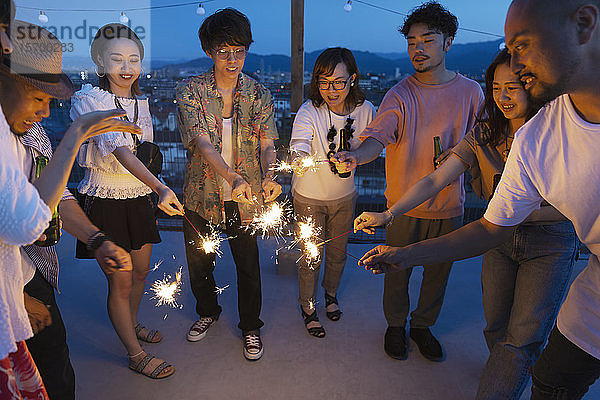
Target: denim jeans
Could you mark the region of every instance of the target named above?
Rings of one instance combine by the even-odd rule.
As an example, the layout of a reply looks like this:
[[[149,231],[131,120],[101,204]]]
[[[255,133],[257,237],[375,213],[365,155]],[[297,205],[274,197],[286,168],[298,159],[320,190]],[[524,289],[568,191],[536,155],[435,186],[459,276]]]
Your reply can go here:
[[[238,327],[244,332],[258,329],[265,324],[259,319],[262,304],[259,259],[259,254],[256,237],[241,227],[238,204],[228,200],[225,204],[226,222],[226,233],[236,268],[237,276],[239,322]],[[215,253],[205,254],[202,250],[198,250],[196,240],[198,235],[188,222],[184,220],[184,233],[186,254],[191,288],[196,300],[196,311],[200,317],[214,317],[219,315],[222,310],[217,300],[216,286],[213,274],[215,266]],[[193,211],[186,209],[186,215],[198,230],[203,234],[209,233],[208,221]]]
[[[511,238],[496,248],[489,251],[483,256],[482,278],[483,304],[486,323],[484,334],[490,353],[479,384],[477,399],[519,399],[528,381],[531,367],[537,359],[554,323],[561,303],[566,292],[575,257],[578,242],[571,222],[565,221],[556,224],[540,225],[522,225],[517,228]]]
[[[550,334],[547,345],[533,369],[532,377],[533,383],[531,400],[577,400],[583,397],[590,387],[600,376],[600,361],[584,351],[570,341],[555,327]]]
[[[310,301],[315,302],[321,263],[325,252],[322,286],[329,294],[335,296],[338,288],[345,265],[347,257],[345,253],[349,235],[344,235],[320,246],[320,257],[318,263],[307,263],[303,258],[300,262],[298,271],[299,285],[299,304],[307,309]],[[331,202],[326,205],[317,205],[307,204],[294,199],[294,210],[298,220],[301,221],[301,216],[311,216],[315,226],[322,227],[320,239],[324,240],[338,236],[352,229],[354,212],[355,199],[351,198],[337,202]]]

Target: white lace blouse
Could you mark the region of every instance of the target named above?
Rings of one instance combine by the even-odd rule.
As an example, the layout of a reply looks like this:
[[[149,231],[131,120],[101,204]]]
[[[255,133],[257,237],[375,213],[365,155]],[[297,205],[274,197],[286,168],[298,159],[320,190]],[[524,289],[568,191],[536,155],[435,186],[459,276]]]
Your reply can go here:
[[[134,142],[131,134],[120,132],[108,132],[92,138],[80,148],[77,159],[79,164],[85,168],[85,174],[78,186],[79,193],[101,198],[122,199],[134,198],[151,193],[151,189],[128,171],[116,158],[112,153],[117,147],[128,146],[133,152],[134,148]],[[109,92],[86,83],[72,98],[70,115],[73,120],[82,115],[93,111],[115,109],[115,95]],[[140,127],[143,133],[139,140],[144,141],[153,141],[153,129],[148,100],[144,97],[138,97],[138,104],[139,114],[137,123]],[[135,113],[135,99],[118,98],[119,102],[127,114],[129,120],[133,122]]]

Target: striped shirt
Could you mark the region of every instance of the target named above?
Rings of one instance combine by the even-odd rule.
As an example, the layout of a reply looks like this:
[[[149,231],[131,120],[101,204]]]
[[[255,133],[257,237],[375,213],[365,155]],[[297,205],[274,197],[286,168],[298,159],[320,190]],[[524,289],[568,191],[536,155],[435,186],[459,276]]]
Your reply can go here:
[[[58,282],[59,264],[55,246],[45,247],[41,247],[33,244],[31,245],[23,246],[24,251],[31,259],[36,268],[52,286],[58,289]],[[33,161],[38,155],[43,155],[49,158],[52,158],[52,149],[50,141],[43,127],[37,122],[32,128],[27,131],[25,135],[19,137],[20,141],[31,154]],[[61,201],[68,200],[75,200],[75,198],[67,188],[65,188]],[[29,176],[30,181],[33,181],[35,177],[35,165],[33,162]]]

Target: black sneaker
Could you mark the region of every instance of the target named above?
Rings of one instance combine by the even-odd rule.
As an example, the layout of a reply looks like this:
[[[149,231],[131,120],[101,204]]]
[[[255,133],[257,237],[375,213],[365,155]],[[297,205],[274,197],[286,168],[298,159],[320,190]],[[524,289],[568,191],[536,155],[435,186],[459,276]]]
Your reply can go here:
[[[263,354],[263,347],[261,339],[259,330],[254,330],[243,333],[243,352],[246,359],[253,361],[257,360],[261,358]]]
[[[407,359],[407,345],[405,327],[392,327],[388,326],[385,334],[384,343],[384,349],[387,355],[394,359],[403,360]]]
[[[410,337],[417,345],[420,351],[423,356],[431,361],[439,362],[444,360],[444,353],[441,345],[431,332],[429,328],[414,328],[410,327]]]

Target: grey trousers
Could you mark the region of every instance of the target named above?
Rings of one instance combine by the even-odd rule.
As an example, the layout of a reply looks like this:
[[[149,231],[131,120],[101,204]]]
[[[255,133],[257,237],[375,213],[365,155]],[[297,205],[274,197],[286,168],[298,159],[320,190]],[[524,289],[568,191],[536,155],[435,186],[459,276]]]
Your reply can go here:
[[[310,302],[315,302],[318,288],[318,280],[322,261],[324,258],[324,270],[322,286],[330,295],[335,295],[338,288],[347,258],[345,252],[349,235],[344,235],[320,246],[320,259],[315,263],[307,263],[304,259],[300,260],[298,273],[299,281],[299,304],[307,309]],[[294,210],[297,218],[300,222],[303,216],[311,216],[316,226],[322,228],[319,239],[320,241],[335,237],[352,229],[354,212],[355,198],[352,198],[338,202],[332,202],[325,205],[313,205],[304,203],[294,199]]]
[[[417,308],[411,314],[411,326],[417,328],[428,327],[434,325],[440,313],[451,268],[453,262],[425,265]],[[450,232],[462,226],[462,216],[448,219],[423,219],[404,216],[395,217],[392,225],[386,228],[386,244],[392,246],[404,246],[427,239],[437,237]],[[384,285],[383,307],[388,326],[397,327],[406,327],[410,304],[408,289],[412,268],[409,269],[385,274]]]

